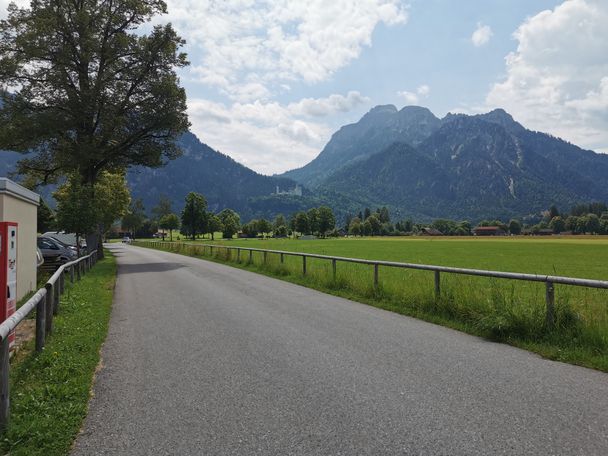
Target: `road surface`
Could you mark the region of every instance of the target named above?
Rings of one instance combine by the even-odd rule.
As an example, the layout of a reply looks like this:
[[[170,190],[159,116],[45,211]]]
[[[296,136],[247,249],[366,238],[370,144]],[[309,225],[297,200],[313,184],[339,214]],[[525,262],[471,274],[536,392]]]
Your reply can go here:
[[[102,352],[103,366],[97,376],[90,411],[72,454],[77,455],[532,455],[608,455],[608,374],[547,360],[521,350],[249,272],[193,258],[130,246],[112,246],[120,265],[109,334]]]

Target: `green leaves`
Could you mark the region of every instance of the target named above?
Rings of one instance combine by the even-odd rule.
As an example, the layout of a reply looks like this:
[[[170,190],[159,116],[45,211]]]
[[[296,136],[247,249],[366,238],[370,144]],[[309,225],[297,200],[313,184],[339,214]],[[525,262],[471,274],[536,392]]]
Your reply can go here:
[[[188,128],[185,91],[180,86],[175,70],[188,64],[185,53],[179,52],[184,43],[169,24],[155,26],[149,34],[135,33],[139,26],[150,21],[154,15],[166,13],[166,5],[163,1],[133,0],[117,2],[90,0],[80,2],[44,0],[32,3],[31,9],[10,8],[8,19],[0,21],[0,85],[12,91],[2,95],[3,108],[0,112],[0,147],[21,152],[35,151],[38,155],[21,163],[19,170],[44,181],[77,172],[85,183],[93,183],[103,170],[123,169],[133,165],[162,166],[164,159],[174,158],[180,154],[175,139]]]

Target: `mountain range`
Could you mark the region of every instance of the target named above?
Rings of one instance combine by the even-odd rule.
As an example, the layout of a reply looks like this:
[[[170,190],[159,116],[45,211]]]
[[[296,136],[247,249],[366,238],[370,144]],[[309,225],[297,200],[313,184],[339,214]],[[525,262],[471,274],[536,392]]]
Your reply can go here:
[[[374,107],[359,122],[345,126],[335,133],[320,154],[306,166],[282,174],[310,188],[318,195],[348,195],[350,200],[358,206],[376,207],[386,205],[398,216],[425,220],[443,217],[458,219],[506,218],[536,214],[554,204],[565,209],[577,203],[608,199],[608,155],[588,151],[555,137],[526,129],[502,109],[479,115],[449,114],[441,120],[425,108],[409,106],[399,110],[392,105]]]
[[[408,106],[400,110],[392,105],[382,105],[372,109],[357,122],[339,129],[316,158],[303,167],[277,176],[261,175],[206,145],[190,132],[179,139],[183,155],[160,168],[134,168],[128,171],[128,181],[133,197],[142,198],[148,210],[156,204],[162,193],[174,200],[174,210],[181,210],[185,196],[190,190],[205,194],[211,210],[218,211],[228,206],[240,213],[244,221],[257,217],[272,217],[278,213],[287,214],[323,204],[333,207],[339,217],[355,213],[366,207],[388,206],[394,218],[410,217],[423,221],[438,218],[467,219],[474,221],[484,218],[506,218],[538,214],[553,204],[565,209],[580,202],[608,201],[608,156],[583,149],[553,136],[527,129],[501,109],[478,115],[450,114],[440,119],[424,107]],[[0,155],[0,175],[5,175],[13,169],[21,155],[3,151]]]

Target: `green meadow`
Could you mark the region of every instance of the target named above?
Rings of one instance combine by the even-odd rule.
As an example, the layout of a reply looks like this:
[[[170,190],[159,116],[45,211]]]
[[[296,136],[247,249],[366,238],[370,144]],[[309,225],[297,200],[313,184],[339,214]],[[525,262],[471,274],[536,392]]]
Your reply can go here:
[[[307,259],[307,276],[302,275],[302,258],[286,256],[281,264],[279,255],[254,253],[250,262],[248,252],[242,251],[239,263],[235,251],[214,248],[212,260],[225,262],[390,310],[459,329],[476,335],[530,349],[550,358],[584,365],[608,371],[608,291],[561,285],[556,285],[556,322],[552,328],[545,324],[545,285],[540,283],[447,274],[441,274],[441,296],[436,298],[433,272],[379,267],[379,287],[374,287],[372,266],[338,262],[335,279],[330,260]],[[550,238],[439,238],[409,237],[405,238],[359,238],[311,240],[267,239],[218,240],[213,244],[321,254],[337,256],[515,272],[520,272],[608,280],[608,239],[596,237]],[[171,250],[186,254],[210,258],[210,249],[201,247],[198,240],[194,245],[172,244]]]

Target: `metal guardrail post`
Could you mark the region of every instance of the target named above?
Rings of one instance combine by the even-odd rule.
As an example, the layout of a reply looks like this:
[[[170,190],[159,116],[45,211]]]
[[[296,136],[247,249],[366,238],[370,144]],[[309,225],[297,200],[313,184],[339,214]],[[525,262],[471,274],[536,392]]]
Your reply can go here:
[[[53,285],[49,283],[45,284],[46,292],[46,297],[45,301],[46,311],[45,309],[46,320],[45,324],[46,334],[51,334],[53,327]]]
[[[76,266],[77,280],[80,281],[81,279],[81,262],[77,262],[75,266]]]
[[[0,343],[0,431],[6,430],[9,421],[10,399],[9,374],[9,341],[7,336]]]
[[[374,264],[374,288],[378,288],[379,282],[379,266],[378,264]]]
[[[53,285],[53,315],[57,315],[58,313],[60,302],[60,292],[59,294],[60,289],[59,285],[56,281]]]
[[[70,265],[70,281],[73,285],[74,282],[74,264]]]
[[[555,324],[555,304],[554,285],[552,281],[547,281],[546,284],[546,326],[549,328],[553,328]]]
[[[65,291],[65,269],[64,269],[61,274],[59,280],[59,290],[60,294],[63,294]]]
[[[306,255],[302,255],[302,261],[303,259],[302,268],[303,275],[306,275],[307,271],[307,266],[306,257],[307,259]]]
[[[437,269],[434,273],[434,285],[435,297],[438,298],[439,298],[441,293],[440,280],[440,271],[437,271]]]
[[[36,336],[35,345],[35,349],[37,352],[41,352],[45,345],[46,327],[46,299],[40,299],[36,306],[36,317],[35,338]]]
[[[334,282],[336,280],[337,266],[337,261],[334,259],[332,259],[332,266],[333,278]]]

